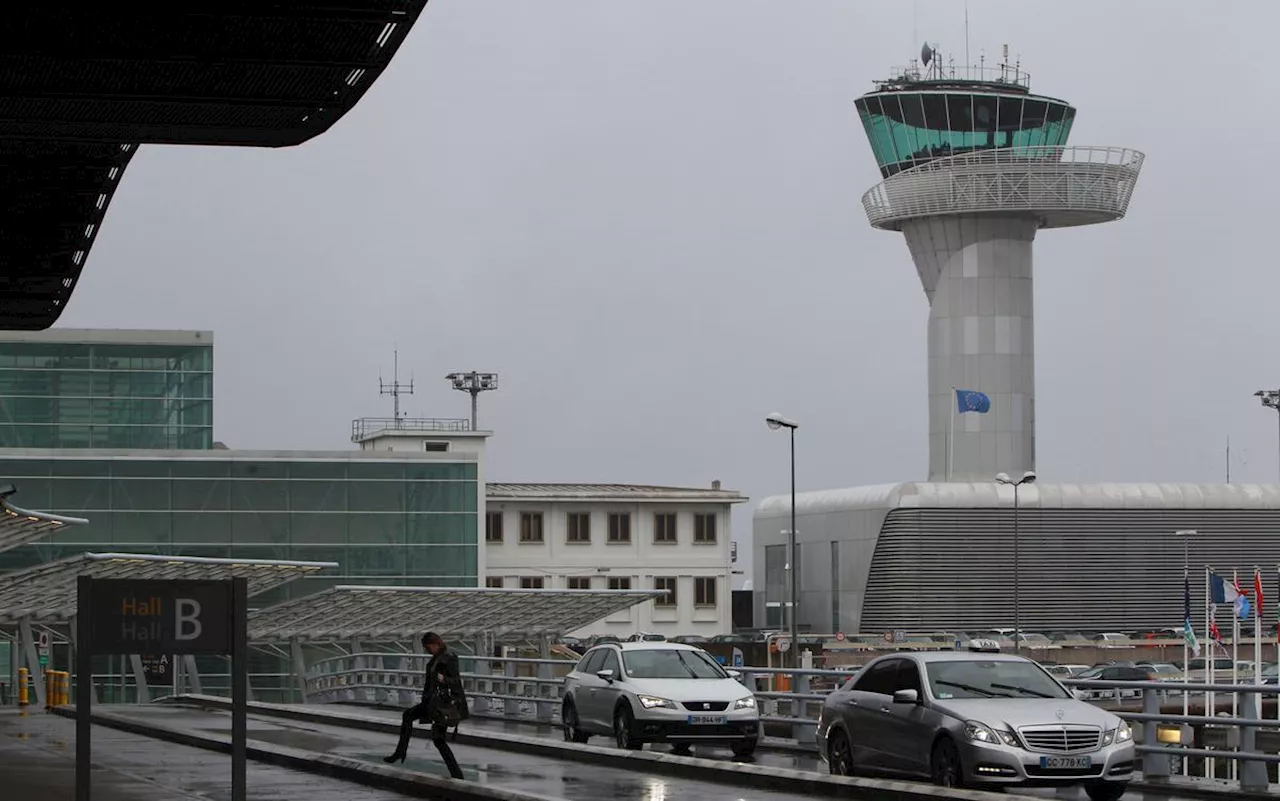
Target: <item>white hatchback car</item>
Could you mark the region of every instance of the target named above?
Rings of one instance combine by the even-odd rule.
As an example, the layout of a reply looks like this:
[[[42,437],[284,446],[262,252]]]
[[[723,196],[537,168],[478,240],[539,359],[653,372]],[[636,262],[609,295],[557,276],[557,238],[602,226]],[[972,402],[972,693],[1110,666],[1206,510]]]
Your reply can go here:
[[[668,642],[606,643],[588,651],[564,680],[562,723],[566,741],[585,743],[591,735],[612,735],[619,747],[638,751],[646,743],[671,742],[674,753],[686,753],[694,743],[729,746],[737,758],[748,758],[755,752],[760,734],[759,712],[754,694],[737,680],[737,671],[727,671],[702,649],[690,645]]]

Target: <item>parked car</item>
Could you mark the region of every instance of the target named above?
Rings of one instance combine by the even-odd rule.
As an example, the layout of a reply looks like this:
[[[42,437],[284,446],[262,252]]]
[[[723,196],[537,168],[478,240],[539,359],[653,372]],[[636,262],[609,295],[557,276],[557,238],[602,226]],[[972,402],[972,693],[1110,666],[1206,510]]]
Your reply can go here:
[[[562,701],[562,724],[565,740],[584,744],[593,735],[613,736],[620,749],[639,750],[647,743],[671,743],[675,753],[687,753],[692,744],[727,745],[739,759],[752,756],[760,738],[759,712],[755,695],[738,680],[740,673],[723,668],[708,653],[694,646],[669,642],[629,642],[605,644],[588,651],[565,679]]]
[[[1135,753],[1130,726],[1114,714],[1082,702],[1032,660],[983,648],[969,651],[905,652],[880,656],[824,702],[817,729],[818,750],[834,775],[877,773],[927,778],[944,787],[1030,785],[1058,787],[1082,784],[1091,801],[1118,801],[1133,777]]]

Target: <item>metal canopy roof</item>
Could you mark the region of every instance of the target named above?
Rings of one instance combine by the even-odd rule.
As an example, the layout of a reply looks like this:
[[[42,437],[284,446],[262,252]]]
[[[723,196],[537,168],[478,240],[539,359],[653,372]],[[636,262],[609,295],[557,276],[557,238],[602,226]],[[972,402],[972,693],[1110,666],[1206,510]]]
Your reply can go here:
[[[65,525],[73,525],[88,524],[88,519],[69,517],[27,510],[9,504],[0,497],[0,553],[38,540],[56,531]]]
[[[247,578],[250,597],[326,568],[337,567],[337,563],[230,559],[114,553],[86,553],[78,556],[0,575],[0,624],[12,625],[25,617],[38,624],[54,624],[68,621],[76,613],[77,577],[87,576],[97,579],[164,579],[219,580],[241,577]]]
[[[0,139],[0,258],[0,328],[8,330],[41,330],[53,325],[67,305],[124,170],[137,149],[136,145],[54,142]],[[0,87],[7,83],[0,69]]]
[[[47,0],[8,0],[0,11],[0,137],[104,142],[271,146],[293,146],[324,132],[349,111],[383,72],[426,5],[427,0],[189,0],[181,3],[140,3],[135,0],[103,0],[81,4],[52,3]]]
[[[564,590],[413,587],[343,585],[306,597],[288,601],[251,613],[248,634],[253,642],[281,641],[293,638],[315,641],[385,641],[415,639],[427,631],[435,631],[445,637],[461,638],[491,635],[498,637],[532,637],[563,634],[583,627],[623,609],[664,594],[662,590]]]

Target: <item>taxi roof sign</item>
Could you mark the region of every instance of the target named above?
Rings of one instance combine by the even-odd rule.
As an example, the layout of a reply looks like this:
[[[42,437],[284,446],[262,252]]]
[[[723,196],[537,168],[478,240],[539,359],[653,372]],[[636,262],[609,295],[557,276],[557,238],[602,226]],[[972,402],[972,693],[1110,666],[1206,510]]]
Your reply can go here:
[[[993,639],[978,638],[969,640],[967,644],[967,650],[973,652],[997,652],[1001,651],[999,642]]]

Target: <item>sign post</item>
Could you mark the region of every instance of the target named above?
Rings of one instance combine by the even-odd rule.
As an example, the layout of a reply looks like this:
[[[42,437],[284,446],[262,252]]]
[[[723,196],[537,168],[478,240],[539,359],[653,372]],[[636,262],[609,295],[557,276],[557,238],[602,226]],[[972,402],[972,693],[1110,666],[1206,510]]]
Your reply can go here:
[[[247,580],[243,578],[215,581],[179,580],[98,580],[82,575],[77,584],[76,699],[76,801],[91,801],[91,751],[92,657],[97,654],[146,655],[231,655],[232,662],[232,801],[246,801],[247,667]]]

